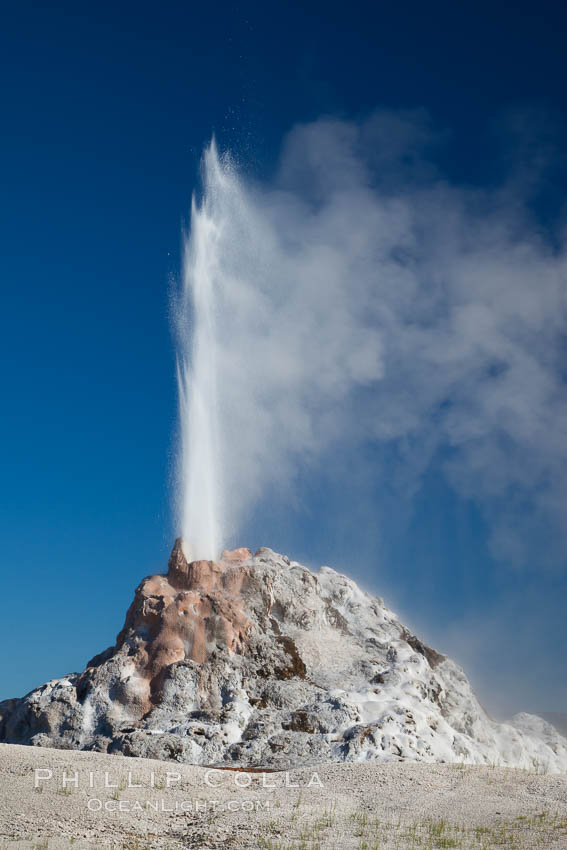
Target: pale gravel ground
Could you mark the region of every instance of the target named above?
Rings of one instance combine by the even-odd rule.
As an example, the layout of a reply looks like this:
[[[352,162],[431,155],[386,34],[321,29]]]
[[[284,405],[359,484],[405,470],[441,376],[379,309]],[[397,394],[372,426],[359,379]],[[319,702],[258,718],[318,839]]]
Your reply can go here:
[[[489,850],[500,847],[567,850],[567,776],[540,775],[512,769],[405,763],[382,764],[335,764],[290,771],[289,780],[301,787],[286,787],[286,773],[267,773],[264,779],[276,788],[263,787],[264,776],[250,773],[251,786],[239,789],[235,783],[237,774],[230,771],[209,775],[212,781],[222,781],[220,789],[206,786],[206,768],[87,752],[44,749],[1,744],[0,848],[110,848],[136,850],[152,848],[203,848],[296,850],[351,850],[439,850],[450,847]],[[88,803],[99,800],[113,808],[132,807],[137,799],[144,811],[89,811]],[[42,783],[43,791],[34,790],[34,768],[53,770],[53,778]],[[78,770],[80,786],[63,793],[62,782],[64,769],[70,775]],[[180,772],[182,780],[168,789],[162,788],[168,771]],[[205,813],[182,811],[180,805],[198,800]],[[323,787],[307,784],[316,770]],[[127,788],[129,770],[132,783],[143,783],[142,789]],[[107,770],[109,782],[122,786],[117,789],[103,787]],[[167,811],[144,808],[148,800]],[[150,771],[154,771],[156,788],[150,787]],[[95,787],[89,789],[89,774],[92,770]]]

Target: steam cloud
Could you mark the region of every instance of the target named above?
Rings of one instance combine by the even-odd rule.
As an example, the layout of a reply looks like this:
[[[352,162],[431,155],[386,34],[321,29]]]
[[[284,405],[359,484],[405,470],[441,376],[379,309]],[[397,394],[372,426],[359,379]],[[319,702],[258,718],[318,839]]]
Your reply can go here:
[[[565,551],[567,531],[567,411],[563,359],[566,324],[566,246],[551,245],[538,233],[517,183],[489,190],[451,185],[427,158],[433,137],[423,115],[382,113],[361,124],[326,119],[296,128],[287,136],[275,178],[262,184],[243,177],[212,145],[205,157],[204,204],[192,216],[205,216],[212,235],[207,254],[214,295],[214,335],[209,338],[216,362],[216,449],[223,494],[222,539],[231,536],[268,487],[289,485],[303,462],[324,457],[340,440],[363,441],[397,449],[409,493],[415,491],[430,462],[441,463],[451,484],[462,495],[478,500],[491,520],[493,552],[497,557],[517,561],[531,557],[530,542],[546,534],[548,558]]]

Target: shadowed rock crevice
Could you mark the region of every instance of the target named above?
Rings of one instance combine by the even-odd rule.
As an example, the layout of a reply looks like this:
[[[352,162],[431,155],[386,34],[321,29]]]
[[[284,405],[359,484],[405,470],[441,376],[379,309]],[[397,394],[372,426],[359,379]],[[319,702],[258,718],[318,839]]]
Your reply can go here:
[[[403,634],[404,640],[417,652],[424,656],[430,665],[433,669],[447,658],[432,648],[423,643],[421,640],[404,629]]]

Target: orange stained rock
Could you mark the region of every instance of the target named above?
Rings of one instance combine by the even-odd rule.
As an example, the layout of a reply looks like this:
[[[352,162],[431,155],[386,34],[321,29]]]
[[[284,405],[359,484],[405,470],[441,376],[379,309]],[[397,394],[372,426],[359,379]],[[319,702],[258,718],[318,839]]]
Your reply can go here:
[[[201,664],[205,662],[208,653],[213,647],[225,646],[229,652],[245,653],[250,622],[243,610],[242,586],[249,574],[249,569],[240,565],[250,556],[250,550],[242,548],[223,554],[220,562],[202,560],[188,563],[183,553],[182,540],[177,540],[171,554],[168,576],[150,576],[141,583],[127,616],[125,626],[118,638],[118,645],[131,633],[139,635],[132,659],[140,677],[147,682],[147,696],[143,711],[148,710],[158,701],[166,669],[175,662],[188,660]]]
[[[246,560],[251,557],[251,551],[245,547],[241,547],[233,550],[224,550],[221,555],[221,562],[238,563]]]

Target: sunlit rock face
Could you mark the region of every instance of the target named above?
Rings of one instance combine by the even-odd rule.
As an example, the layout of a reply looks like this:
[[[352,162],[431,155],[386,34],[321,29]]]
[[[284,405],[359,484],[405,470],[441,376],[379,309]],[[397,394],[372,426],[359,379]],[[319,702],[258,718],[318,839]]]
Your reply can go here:
[[[213,765],[282,767],[328,761],[409,760],[502,764],[555,771],[567,770],[567,741],[541,719],[521,714],[508,725],[494,723],[481,708],[462,670],[411,634],[381,600],[365,594],[351,580],[324,566],[316,573],[264,547],[253,555],[246,548],[223,553],[219,561],[187,561],[180,539],[173,548],[167,574],[147,577],[138,587],[115,645],[91,660],[83,672],[49,682],[21,699],[0,702],[0,739],[8,742],[95,750]]]

